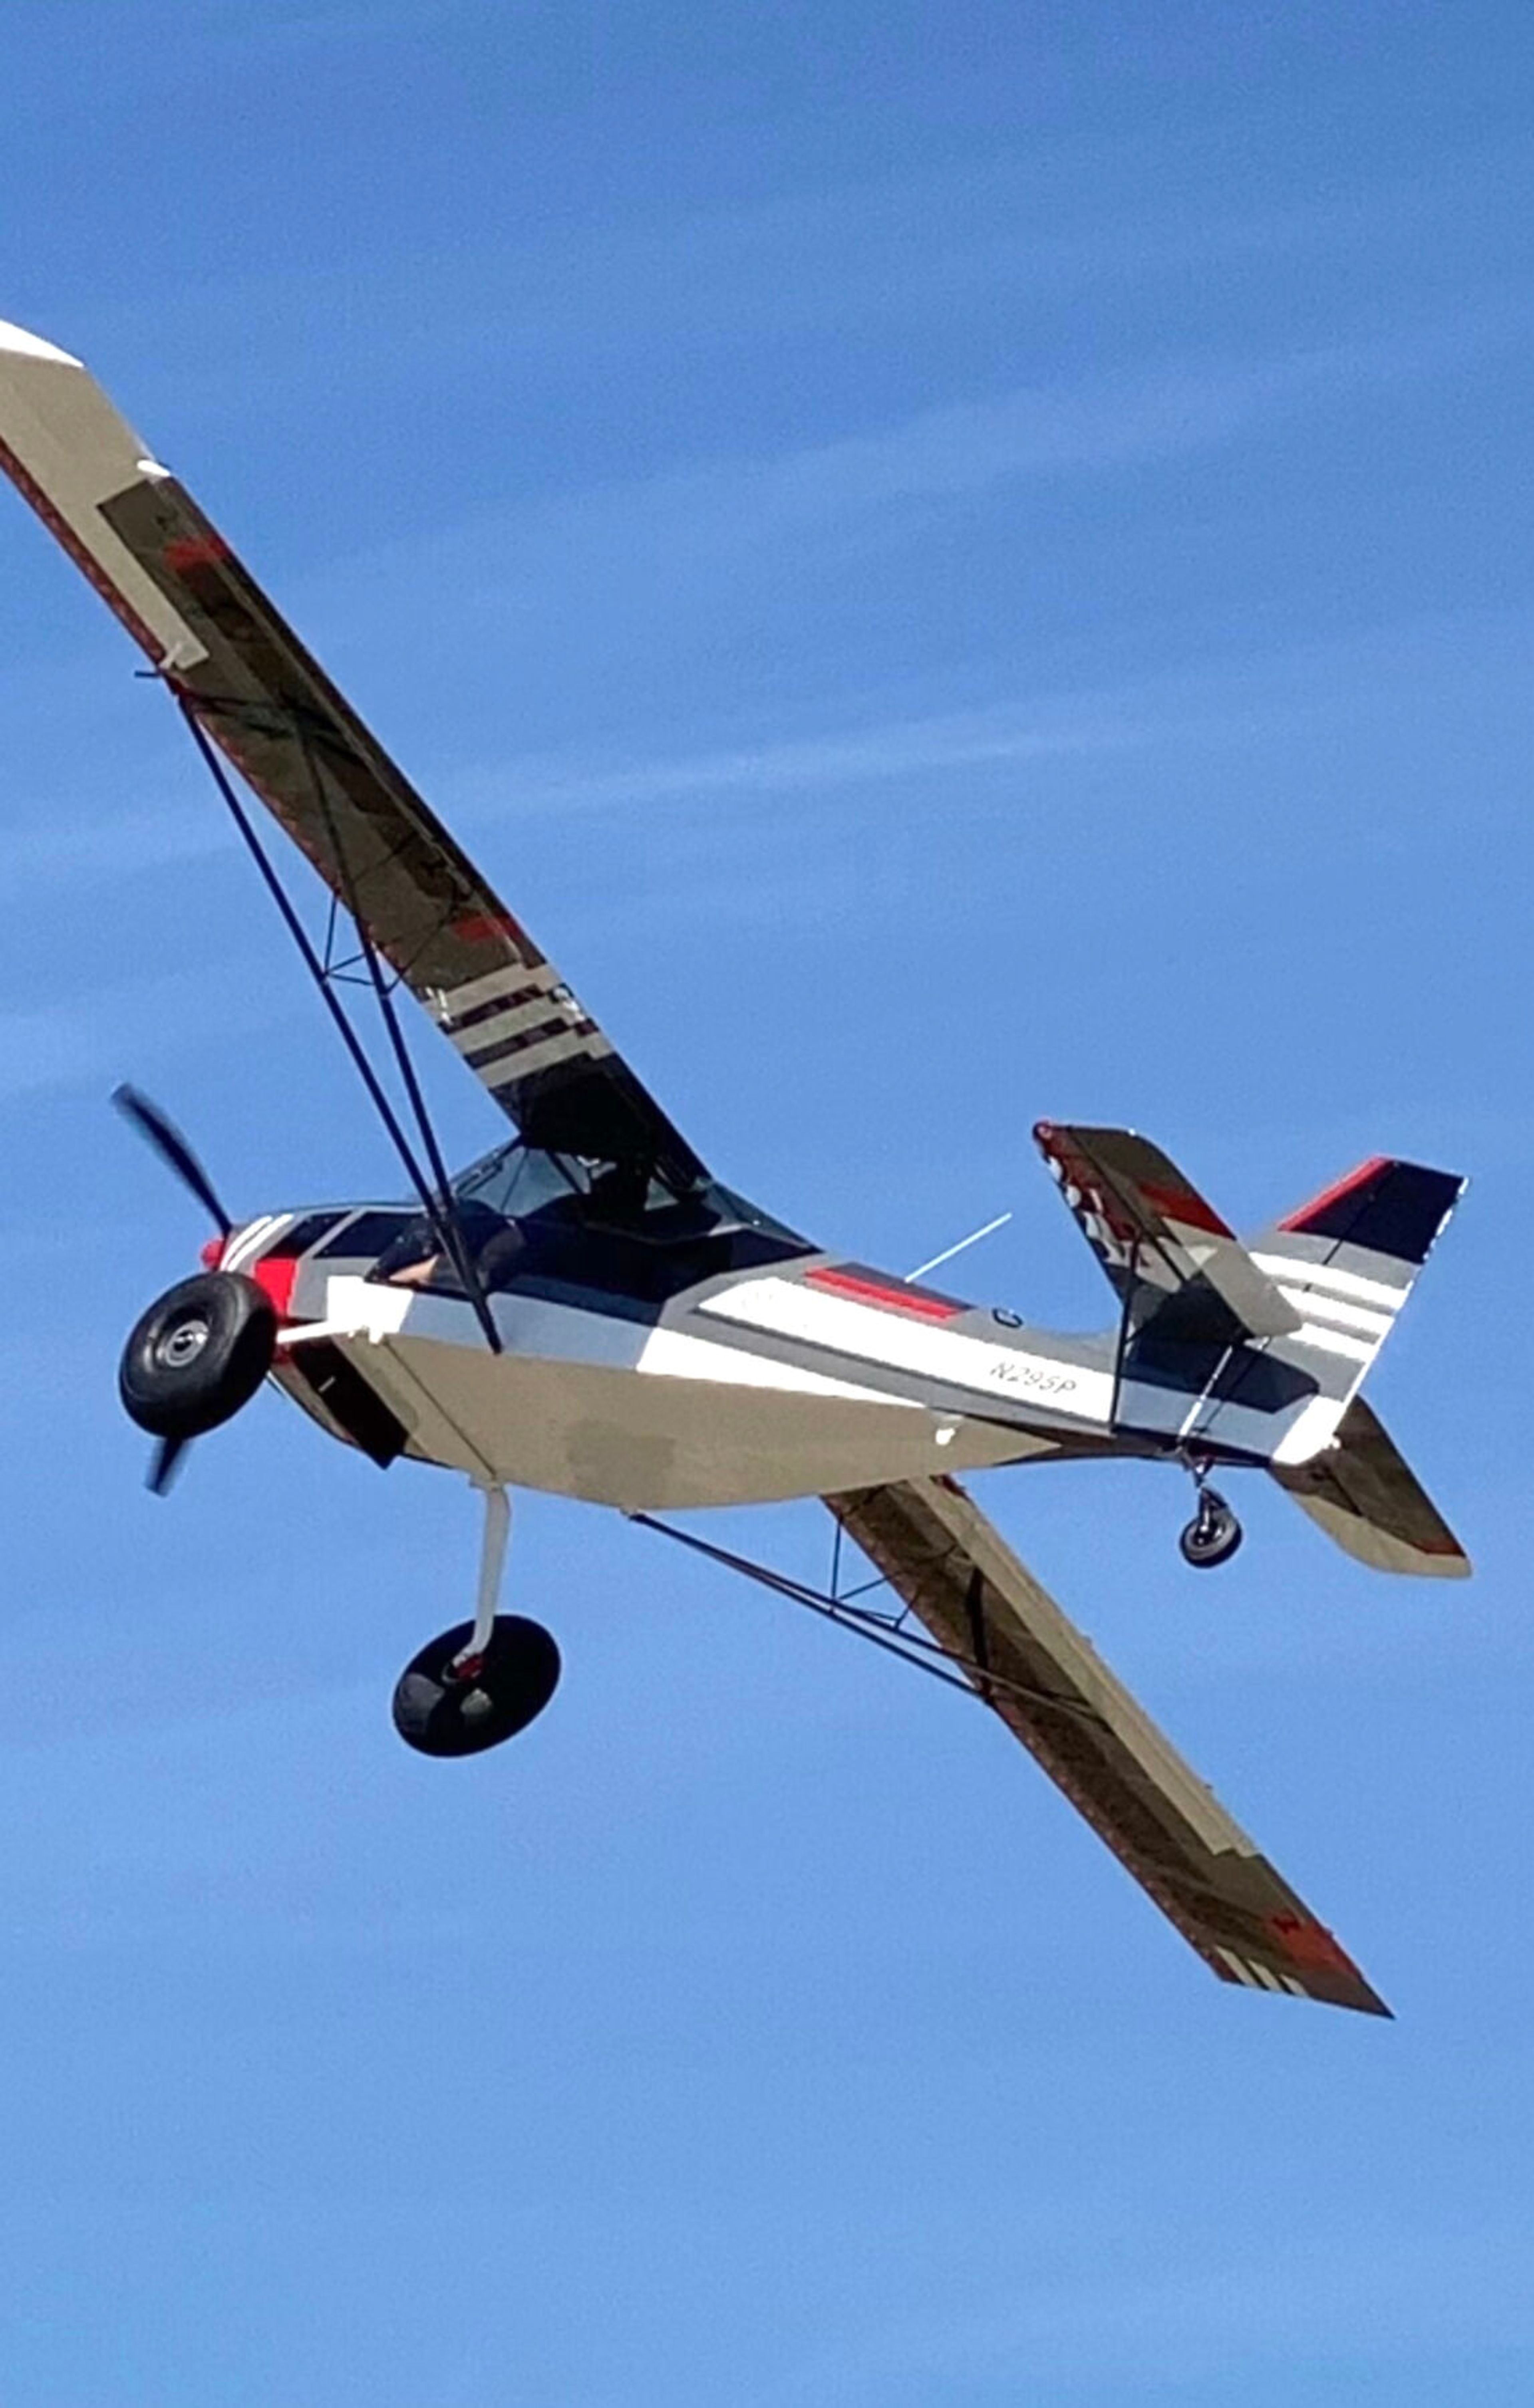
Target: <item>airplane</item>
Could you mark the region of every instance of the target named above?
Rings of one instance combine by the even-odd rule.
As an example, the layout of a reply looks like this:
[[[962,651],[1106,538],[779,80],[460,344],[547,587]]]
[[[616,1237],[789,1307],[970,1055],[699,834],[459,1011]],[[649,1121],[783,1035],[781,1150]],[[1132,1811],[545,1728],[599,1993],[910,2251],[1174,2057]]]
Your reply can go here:
[[[1262,1469],[1341,1548],[1382,1571],[1463,1577],[1469,1562],[1359,1392],[1465,1182],[1433,1168],[1376,1156],[1244,1243],[1159,1147],[1127,1129],[1039,1122],[1036,1143],[1113,1291],[1113,1318],[1100,1336],[1065,1336],[824,1248],[721,1182],[300,642],[226,542],[77,359],[33,334],[0,323],[0,466],[136,642],[179,710],[398,1153],[414,1201],[290,1207],[235,1222],[181,1133],[135,1089],[117,1100],[212,1219],[202,1268],[151,1305],[126,1341],[119,1385],[127,1414],[157,1441],[150,1485],[164,1494],[188,1444],[236,1416],[270,1380],[330,1435],[385,1468],[402,1458],[454,1469],[483,1492],[483,1548],[475,1613],[420,1650],[394,1691],[394,1726],[424,1756],[472,1756],[527,1727],[559,1681],[558,1644],[538,1622],[498,1611],[513,1485],[606,1505],[744,1572],[959,1686],[998,1714],[1221,1981],[1385,2015],[1391,2012],[1340,1945],[1201,1783],[976,1506],[958,1475],[1023,1462],[1128,1455],[1168,1463],[1194,1483],[1182,1555],[1199,1570],[1228,1560],[1242,1532],[1211,1473]],[[816,1497],[835,1517],[831,1584],[819,1591],[659,1519],[667,1512]],[[513,1133],[450,1176],[420,1089],[395,998],[412,996],[499,1107]],[[330,895],[323,946],[289,897],[237,778],[307,857]],[[386,1085],[346,1006],[343,987],[366,994],[391,1072]],[[842,1539],[868,1558],[872,1581],[842,1585]]]

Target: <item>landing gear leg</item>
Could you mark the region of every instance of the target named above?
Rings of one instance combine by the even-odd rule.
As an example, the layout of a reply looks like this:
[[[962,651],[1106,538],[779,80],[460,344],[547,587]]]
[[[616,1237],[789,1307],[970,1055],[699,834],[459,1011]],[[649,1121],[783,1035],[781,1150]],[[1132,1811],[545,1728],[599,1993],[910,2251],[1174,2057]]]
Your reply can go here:
[[[1184,1561],[1196,1569],[1212,1568],[1230,1559],[1240,1547],[1244,1534],[1241,1524],[1224,1498],[1208,1484],[1209,1463],[1200,1456],[1188,1464],[1196,1483],[1197,1502],[1195,1514],[1180,1533],[1179,1546]]]
[[[457,1680],[470,1679],[480,1669],[495,1634],[495,1612],[503,1576],[509,1535],[510,1511],[509,1495],[503,1486],[496,1485],[484,1488],[484,1519],[476,1617],[466,1644],[453,1659],[450,1669]]]
[[[394,1721],[401,1738],[417,1752],[440,1758],[482,1753],[527,1727],[549,1702],[560,1676],[560,1655],[552,1636],[535,1620],[495,1612],[509,1534],[509,1502],[504,1486],[484,1485],[485,1517],[476,1615],[473,1623],[455,1626],[424,1647],[400,1675],[393,1699]]]

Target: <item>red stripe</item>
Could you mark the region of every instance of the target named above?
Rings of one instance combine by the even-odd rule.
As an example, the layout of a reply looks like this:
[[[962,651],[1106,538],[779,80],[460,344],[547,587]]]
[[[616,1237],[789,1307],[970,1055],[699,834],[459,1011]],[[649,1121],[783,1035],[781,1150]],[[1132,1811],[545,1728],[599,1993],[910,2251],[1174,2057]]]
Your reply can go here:
[[[210,528],[208,532],[172,538],[163,549],[164,564],[174,573],[181,577],[197,568],[221,563],[232,557],[228,543]]]
[[[1162,1188],[1140,1182],[1140,1193],[1152,1207],[1170,1220],[1214,1235],[1229,1238],[1235,1235],[1204,1198],[1189,1187],[1178,1189]]]
[[[519,924],[510,914],[503,911],[494,913],[468,913],[450,924],[449,934],[462,942],[472,944],[491,942],[498,939],[508,940],[521,955],[526,967],[538,967],[542,958],[529,943]]]
[[[1390,1157],[1371,1157],[1351,1171],[1334,1184],[1311,1199],[1277,1224],[1280,1228],[1303,1232],[1307,1221],[1328,1206],[1368,1182],[1377,1174],[1390,1167]]]
[[[1268,1927],[1282,1952],[1296,1965],[1306,1969],[1333,1971],[1361,1978],[1358,1970],[1329,1930],[1313,1921],[1306,1921],[1291,1910],[1284,1910],[1267,1918]]]
[[[263,1290],[280,1317],[287,1317],[295,1283],[298,1266],[296,1258],[278,1255],[263,1256],[249,1268],[246,1274]]]
[[[946,1321],[968,1309],[960,1303],[902,1284],[896,1286],[848,1270],[821,1268],[807,1273],[806,1283],[882,1308],[904,1312],[926,1320]]]

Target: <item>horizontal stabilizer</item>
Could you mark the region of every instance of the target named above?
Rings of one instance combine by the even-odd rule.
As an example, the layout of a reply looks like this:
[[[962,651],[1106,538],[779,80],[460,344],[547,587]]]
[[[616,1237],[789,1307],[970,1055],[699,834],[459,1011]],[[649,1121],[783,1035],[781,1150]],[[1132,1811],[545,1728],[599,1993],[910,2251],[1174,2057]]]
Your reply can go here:
[[[1135,1132],[1121,1129],[1062,1125],[1045,1122],[1036,1125],[1034,1137],[1078,1224],[1121,1297],[1155,1308],[1154,1290],[1166,1298],[1189,1289],[1180,1318],[1185,1335],[1196,1335],[1199,1296],[1204,1299],[1212,1337],[1228,1315],[1251,1338],[1281,1337],[1299,1328],[1301,1316],[1274,1282],[1255,1264],[1228,1226],[1162,1151]]]
[[[1356,1396],[1343,1415],[1333,1447],[1304,1464],[1272,1467],[1274,1478],[1342,1550],[1377,1570],[1442,1578],[1464,1578],[1472,1567],[1457,1540],[1412,1472],[1369,1405]]]

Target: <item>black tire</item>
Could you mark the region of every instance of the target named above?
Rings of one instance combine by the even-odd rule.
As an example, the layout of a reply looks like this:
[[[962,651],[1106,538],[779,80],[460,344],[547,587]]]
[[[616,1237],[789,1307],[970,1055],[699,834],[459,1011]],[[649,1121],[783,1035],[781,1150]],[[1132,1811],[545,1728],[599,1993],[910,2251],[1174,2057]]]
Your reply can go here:
[[[538,1622],[519,1616],[496,1616],[489,1647],[471,1674],[455,1674],[452,1662],[471,1638],[473,1625],[465,1623],[440,1635],[421,1651],[402,1673],[394,1692],[393,1715],[398,1735],[415,1751],[437,1758],[459,1757],[481,1753],[523,1730],[549,1703],[560,1678],[561,1657],[553,1636]]]
[[[1181,1531],[1178,1545],[1185,1562],[1195,1569],[1211,1569],[1229,1560],[1240,1548],[1244,1535],[1241,1524],[1225,1500],[1211,1489],[1201,1493],[1197,1513]]]
[[[216,1271],[193,1276],[164,1294],[139,1320],[125,1345],[118,1382],[122,1406],[136,1425],[158,1438],[185,1440],[206,1433],[232,1418],[253,1397],[273,1364],[278,1326],[276,1311],[261,1288],[240,1274]]]

